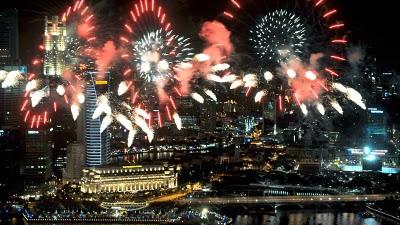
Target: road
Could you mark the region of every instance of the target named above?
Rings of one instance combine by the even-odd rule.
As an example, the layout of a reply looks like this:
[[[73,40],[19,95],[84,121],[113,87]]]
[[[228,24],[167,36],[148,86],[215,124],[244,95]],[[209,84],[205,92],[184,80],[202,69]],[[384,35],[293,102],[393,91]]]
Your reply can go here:
[[[385,199],[386,195],[376,194],[374,195],[335,195],[313,196],[260,196],[238,197],[219,197],[197,198],[184,198],[175,200],[176,203],[181,204],[203,205],[218,204],[216,205],[229,204],[267,204],[271,203],[278,204],[308,204],[323,203],[346,202],[361,202],[366,201],[370,202],[377,201],[381,201]]]

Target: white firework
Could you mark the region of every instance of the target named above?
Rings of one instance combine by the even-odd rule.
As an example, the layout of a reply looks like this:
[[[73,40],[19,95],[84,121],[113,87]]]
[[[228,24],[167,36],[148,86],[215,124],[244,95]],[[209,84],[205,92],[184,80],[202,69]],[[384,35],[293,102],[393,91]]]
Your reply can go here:
[[[194,54],[192,52],[193,49],[190,47],[189,38],[185,38],[181,36],[172,34],[172,31],[166,33],[162,29],[147,33],[140,39],[134,42],[133,46],[134,64],[135,68],[139,68],[141,78],[148,82],[154,82],[165,77],[171,76],[172,66],[181,63],[191,61]]]
[[[150,115],[144,110],[140,108],[135,108],[135,113],[137,113],[137,114],[145,119],[150,119]]]
[[[223,83],[224,81],[222,80],[224,79],[219,76],[214,74],[209,74],[208,76],[208,80],[213,81],[219,83]]]
[[[211,70],[213,72],[225,71],[226,70],[230,68],[230,65],[226,63],[220,63],[222,64],[217,64],[212,67]]]
[[[178,130],[181,130],[182,128],[182,124],[180,116],[176,113],[174,113],[173,116],[174,121]]]
[[[266,71],[264,74],[264,78],[267,82],[268,81],[272,80],[274,76],[273,75],[270,71]]]
[[[23,77],[20,71],[12,71],[8,73],[7,74],[4,79],[2,83],[2,88],[4,88],[15,87],[22,78],[23,80]],[[4,72],[2,72],[3,75],[1,76],[4,76]]]
[[[0,70],[0,81],[2,81],[6,78],[7,74],[7,71],[3,70]]]
[[[288,69],[286,72],[288,76],[288,77],[292,79],[296,77],[297,74],[296,74],[295,70],[291,69]]]
[[[204,102],[204,98],[199,94],[195,92],[193,92],[192,94],[191,92],[191,97],[198,102],[203,104]]]
[[[305,77],[310,80],[313,81],[317,79],[317,75],[313,72],[312,71],[308,71],[305,73]]]
[[[100,133],[101,133],[113,122],[113,118],[112,115],[108,115],[104,117],[101,124],[100,129]]]
[[[266,90],[262,90],[262,91],[257,92],[255,96],[255,102],[259,102],[261,101],[263,97],[267,95],[267,91]]]
[[[72,115],[74,120],[75,121],[79,115],[80,111],[80,107],[78,105],[74,104],[72,104],[70,108],[71,110]]]
[[[210,60],[210,56],[206,55],[208,54],[201,53],[200,54],[196,54],[194,57],[194,60],[198,62],[205,62]]]
[[[118,113],[115,117],[118,122],[126,129],[130,131],[133,130],[133,127],[132,123],[127,117],[120,113]]]
[[[232,83],[230,87],[230,89],[235,89],[239,87],[244,85],[244,82],[241,80],[237,80],[233,82]]]
[[[325,115],[325,110],[324,106],[320,103],[317,103],[316,107],[318,111],[321,115]]]
[[[308,110],[306,105],[304,104],[302,104],[301,103],[300,108],[302,112],[305,116],[308,114]]]
[[[226,75],[222,77],[222,82],[226,82],[229,83],[233,82],[237,80],[237,76],[232,74],[228,74],[230,75]]]
[[[31,101],[32,106],[33,108],[37,106],[44,97],[46,97],[46,88],[40,90],[38,90],[30,93]]]
[[[134,130],[130,130],[128,135],[127,144],[128,147],[131,147],[133,143],[134,139],[135,135],[136,137],[137,131],[136,129],[132,129]]]
[[[205,94],[209,96],[213,101],[217,101],[217,97],[216,96],[212,91],[208,89],[204,89]]]
[[[25,91],[26,90],[28,92],[33,90],[37,88],[38,86],[38,81],[36,80],[33,80],[29,81],[26,85]]]
[[[63,85],[58,85],[56,89],[56,92],[61,96],[63,96],[65,93],[65,89]]]
[[[269,13],[263,17],[259,23],[257,23],[255,27],[250,30],[251,34],[252,34],[250,39],[256,52],[260,57],[274,61],[279,62],[289,58],[292,55],[297,55],[302,54],[304,46],[307,41],[306,34],[306,27],[301,20],[300,17],[293,13],[283,10],[276,10]]]
[[[331,105],[338,113],[343,114],[343,110],[339,103],[335,100],[332,100],[330,103]]]
[[[78,101],[81,105],[82,104],[85,102],[85,95],[82,93],[78,93],[77,96]]]
[[[124,81],[120,83],[118,87],[117,94],[120,96],[127,92],[129,89],[129,87],[126,81]]]

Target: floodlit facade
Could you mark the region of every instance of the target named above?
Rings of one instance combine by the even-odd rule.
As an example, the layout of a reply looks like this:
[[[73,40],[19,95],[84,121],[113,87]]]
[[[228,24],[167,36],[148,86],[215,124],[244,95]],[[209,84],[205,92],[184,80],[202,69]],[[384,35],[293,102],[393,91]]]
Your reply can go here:
[[[44,42],[44,46],[45,54],[43,71],[44,75],[49,76],[62,76],[63,66],[62,55],[65,50],[67,32],[66,25],[65,21],[61,21],[58,16],[52,16],[51,19],[45,16],[45,27]]]
[[[140,165],[118,166],[110,166],[87,168],[83,170],[83,176],[81,180],[81,191],[85,193],[103,193],[126,192],[135,193],[133,192],[152,190],[162,190],[176,188],[178,185],[177,177],[181,166],[172,166],[165,163],[158,165]]]

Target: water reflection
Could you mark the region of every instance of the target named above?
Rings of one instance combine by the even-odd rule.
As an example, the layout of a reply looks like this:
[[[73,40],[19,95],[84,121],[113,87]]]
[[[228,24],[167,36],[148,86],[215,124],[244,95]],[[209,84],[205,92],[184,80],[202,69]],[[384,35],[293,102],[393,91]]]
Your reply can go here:
[[[310,211],[305,210],[303,211],[279,211],[273,215],[264,214],[260,215],[238,215],[234,216],[234,224],[237,225],[302,225],[393,225],[395,224],[376,218],[361,218],[358,214],[350,212],[338,212],[330,211],[326,212]]]
[[[113,162],[134,162],[136,163],[144,161],[163,160],[165,160],[171,158],[174,153],[175,152],[169,151],[154,151],[150,152],[144,152],[134,153],[116,156],[113,156],[112,159]]]

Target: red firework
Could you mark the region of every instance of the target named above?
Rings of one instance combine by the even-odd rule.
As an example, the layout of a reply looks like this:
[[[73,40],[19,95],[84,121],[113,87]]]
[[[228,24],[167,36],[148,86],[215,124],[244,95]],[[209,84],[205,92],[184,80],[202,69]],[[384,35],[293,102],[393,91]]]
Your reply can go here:
[[[85,62],[80,60],[78,64],[69,62],[69,58],[76,54],[76,57],[87,56],[91,54],[89,44],[95,40],[94,31],[93,19],[94,15],[90,11],[89,6],[85,5],[84,0],[79,0],[67,8],[60,18],[61,20],[51,18],[46,25],[44,39],[44,43],[39,46],[42,56],[32,60],[32,69],[35,73],[30,73],[26,79],[28,85],[29,82],[37,84],[35,86],[26,90],[20,110],[24,120],[28,127],[32,129],[37,129],[52,122],[53,114],[67,105],[80,104],[85,99],[81,92],[84,81],[79,77],[80,73],[89,69],[89,65]],[[49,53],[54,50],[53,45],[56,45],[58,55],[62,55],[61,62],[57,62],[57,66],[63,69],[53,71],[49,66],[51,58],[45,56],[56,53]],[[41,100],[32,102],[35,95],[40,96]],[[59,43],[60,39],[62,44]]]
[[[188,43],[187,39],[183,39],[179,36],[172,34],[172,28],[164,9],[154,0],[137,0],[130,11],[129,21],[124,24],[123,28],[125,32],[120,38],[121,44],[124,50],[121,55],[123,62],[123,82],[128,88],[127,92],[128,96],[126,100],[135,108],[141,108],[147,111],[151,118],[146,119],[149,127],[162,127],[165,120],[172,122],[177,109],[175,98],[181,96],[176,85],[179,83],[174,74],[173,67],[180,61],[175,57],[183,47]],[[141,62],[146,56],[150,62],[167,71],[161,75],[156,71],[152,73],[152,68],[144,67],[150,65]],[[162,45],[162,50],[157,47],[151,47]],[[162,57],[169,60],[161,60]]]
[[[315,101],[323,94],[331,91],[330,80],[340,76],[340,72],[336,68],[340,67],[342,63],[346,62],[346,56],[342,54],[344,47],[347,43],[345,32],[345,25],[339,18],[339,10],[323,0],[313,0],[312,4],[306,5],[313,11],[317,12],[318,18],[323,27],[325,33],[329,34],[329,40],[326,44],[330,48],[329,52],[323,54],[328,61],[329,61],[324,68],[315,71],[315,68],[304,66],[297,67],[295,70],[296,74],[288,80],[288,87],[292,90],[291,99],[296,102],[296,104],[301,105],[303,101]],[[236,23],[247,24],[243,20],[243,16],[250,14],[244,10],[247,3],[243,2],[243,4],[238,0],[230,0],[224,11],[221,13],[220,18],[227,21],[227,23]],[[271,97],[276,98],[279,110],[283,110],[283,101],[282,96],[287,94],[286,91],[280,91],[274,90]],[[284,65],[280,72],[281,73],[286,75],[287,71],[285,70],[293,68],[289,65]],[[246,96],[249,96],[254,88],[250,87],[247,87]],[[306,74],[312,72],[317,76],[311,80]],[[267,88],[261,91],[268,91]],[[303,4],[308,4],[305,0]],[[317,56],[317,61],[320,56]],[[256,85],[259,87],[260,83]]]

